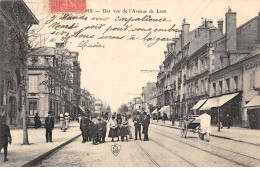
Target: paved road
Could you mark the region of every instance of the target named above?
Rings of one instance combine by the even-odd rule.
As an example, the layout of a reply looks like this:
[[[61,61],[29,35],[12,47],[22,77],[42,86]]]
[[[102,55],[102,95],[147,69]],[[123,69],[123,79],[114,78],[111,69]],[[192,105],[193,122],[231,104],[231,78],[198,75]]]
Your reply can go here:
[[[91,142],[81,144],[81,137],[60,150],[54,153],[47,159],[42,161],[38,166],[74,166],[93,167],[118,166],[122,167],[127,166],[135,167],[144,166],[152,167],[157,166],[173,166],[181,167],[198,166],[196,167],[209,166],[213,167],[230,166],[234,167],[241,166],[260,166],[260,148],[257,146],[223,139],[212,137],[210,142],[201,141],[198,137],[198,134],[193,134],[192,132],[188,132],[187,138],[180,138],[180,130],[156,125],[150,125],[150,130],[149,135],[150,141],[129,140],[128,142],[118,142],[112,143],[108,137],[106,143],[98,145],[92,145]],[[111,145],[115,144],[115,143],[121,147],[120,153],[116,156],[113,155],[111,151]]]

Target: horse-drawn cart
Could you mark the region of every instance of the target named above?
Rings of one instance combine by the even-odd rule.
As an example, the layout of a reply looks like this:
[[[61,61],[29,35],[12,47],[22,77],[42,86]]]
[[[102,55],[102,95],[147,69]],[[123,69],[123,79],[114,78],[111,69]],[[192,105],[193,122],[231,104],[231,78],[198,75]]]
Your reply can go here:
[[[189,115],[185,116],[182,120],[181,129],[180,127],[181,132],[181,136],[184,138],[186,138],[188,130],[194,133],[198,133],[201,140],[204,140],[204,136],[206,135],[206,140],[209,141],[209,136],[211,132],[210,125],[211,119],[210,115],[206,114],[201,114],[203,115]]]

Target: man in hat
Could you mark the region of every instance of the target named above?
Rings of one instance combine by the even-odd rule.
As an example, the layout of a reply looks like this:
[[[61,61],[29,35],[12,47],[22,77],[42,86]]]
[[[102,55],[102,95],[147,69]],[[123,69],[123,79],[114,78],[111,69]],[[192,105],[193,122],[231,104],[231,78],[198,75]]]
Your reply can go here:
[[[96,125],[97,127],[97,142],[101,143],[103,141],[101,141],[103,134],[103,126],[102,122],[101,117],[98,117],[98,120]]]
[[[4,116],[0,116],[0,152],[3,147],[4,149],[4,162],[8,161],[7,157],[8,153],[8,143],[11,144],[12,142],[11,134],[10,132],[9,125],[8,127],[5,123],[5,118]]]
[[[52,111],[49,111],[48,114],[48,116],[45,120],[46,135],[46,143],[50,141],[51,143],[52,141],[52,131],[54,128],[54,118],[52,116]]]
[[[148,130],[150,122],[150,116],[146,114],[148,113],[144,112],[143,128],[144,137],[144,141],[149,141],[148,136]]]
[[[141,125],[140,114],[137,114],[137,115],[133,120],[135,128],[135,140],[137,140],[137,134],[139,134],[139,140],[141,140]]]
[[[90,130],[91,120],[89,119],[89,115],[82,114],[82,118],[80,122],[80,129],[82,132],[82,136],[83,140],[82,143],[84,143],[90,139]]]

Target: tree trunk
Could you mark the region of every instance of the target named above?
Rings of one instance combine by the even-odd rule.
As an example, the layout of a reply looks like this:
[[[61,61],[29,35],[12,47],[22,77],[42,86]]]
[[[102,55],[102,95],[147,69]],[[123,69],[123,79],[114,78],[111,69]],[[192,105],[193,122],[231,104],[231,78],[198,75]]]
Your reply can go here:
[[[22,97],[22,107],[23,123],[23,144],[25,145],[29,145],[28,132],[27,123],[28,125],[28,106],[27,108],[28,104],[27,90],[28,84],[28,73],[26,61],[27,60],[23,61],[22,62],[21,71],[23,79],[22,80],[22,91],[21,89]]]

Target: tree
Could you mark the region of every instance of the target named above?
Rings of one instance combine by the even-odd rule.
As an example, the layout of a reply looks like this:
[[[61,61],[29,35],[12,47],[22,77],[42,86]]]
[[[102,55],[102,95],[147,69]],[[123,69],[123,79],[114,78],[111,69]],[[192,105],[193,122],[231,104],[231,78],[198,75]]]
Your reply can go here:
[[[126,104],[122,104],[118,110],[118,112],[123,113],[127,113],[128,111],[128,106]]]
[[[18,91],[20,98],[18,107],[23,119],[23,144],[28,145],[29,143],[27,126],[28,116],[28,96],[27,98],[28,80],[27,55],[29,50],[28,47],[28,37],[27,33],[32,24],[38,23],[38,20],[27,11],[28,10],[25,3],[22,1],[0,1],[0,11],[3,15],[8,24],[4,25],[8,28],[4,37],[5,43],[5,56],[10,58],[9,59],[8,63],[10,70],[18,70],[20,78],[19,86]],[[27,19],[29,18],[34,18],[31,20]],[[11,78],[13,75],[8,76]]]

